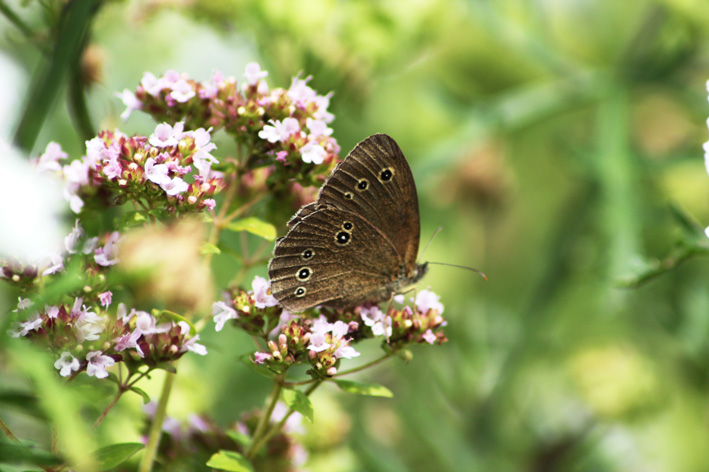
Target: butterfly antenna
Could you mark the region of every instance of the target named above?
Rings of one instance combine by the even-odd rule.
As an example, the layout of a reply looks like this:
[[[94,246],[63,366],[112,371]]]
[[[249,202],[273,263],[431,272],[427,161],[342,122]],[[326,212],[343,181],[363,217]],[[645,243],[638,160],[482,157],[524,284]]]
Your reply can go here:
[[[475,272],[477,273],[487,281],[488,279],[486,275],[481,271],[475,268],[459,265],[447,263],[437,262],[428,262],[428,264],[431,264],[449,266],[459,268]]]
[[[442,230],[442,227],[438,227],[434,232],[430,238],[423,251],[421,254],[421,258],[423,258],[423,256],[426,252],[427,251],[436,235]]]

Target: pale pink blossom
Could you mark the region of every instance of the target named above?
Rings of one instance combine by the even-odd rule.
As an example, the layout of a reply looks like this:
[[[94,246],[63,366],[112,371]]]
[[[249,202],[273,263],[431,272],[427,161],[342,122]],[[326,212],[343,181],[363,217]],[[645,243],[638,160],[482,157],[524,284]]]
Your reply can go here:
[[[54,367],[59,370],[62,377],[66,377],[70,376],[73,371],[78,371],[80,367],[79,361],[71,353],[64,351],[61,355],[59,359],[54,363]]]
[[[278,301],[270,292],[270,282],[264,278],[256,275],[252,283],[252,287],[253,291],[252,295],[255,301],[254,305],[258,308],[264,308],[278,305]]]
[[[87,354],[86,359],[88,361],[86,373],[90,376],[94,376],[100,379],[108,377],[107,367],[110,367],[115,364],[114,359],[109,356],[103,355],[102,351],[92,351]]]
[[[262,70],[259,64],[255,62],[247,63],[244,75],[246,78],[249,85],[255,85],[259,80],[268,76],[268,71]]]

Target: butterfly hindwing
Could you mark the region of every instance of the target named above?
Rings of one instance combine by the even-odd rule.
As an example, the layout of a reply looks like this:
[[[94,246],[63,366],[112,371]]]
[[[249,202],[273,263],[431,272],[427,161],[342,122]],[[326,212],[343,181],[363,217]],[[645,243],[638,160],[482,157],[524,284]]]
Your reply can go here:
[[[320,304],[341,308],[349,307],[386,296],[387,287],[396,276],[390,269],[399,265],[398,254],[382,233],[360,216],[334,207],[327,206],[310,213],[291,228],[288,234],[277,246],[269,267],[272,293],[288,311],[298,312]]]

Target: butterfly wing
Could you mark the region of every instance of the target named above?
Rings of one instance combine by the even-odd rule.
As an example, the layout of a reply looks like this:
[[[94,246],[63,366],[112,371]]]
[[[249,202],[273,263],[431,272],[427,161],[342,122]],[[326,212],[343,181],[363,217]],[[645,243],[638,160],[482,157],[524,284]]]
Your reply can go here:
[[[336,168],[321,189],[314,208],[324,205],[333,206],[362,216],[385,236],[395,248],[406,268],[411,269],[416,265],[420,235],[419,211],[416,187],[411,170],[400,148],[392,138],[384,134],[375,134],[360,142]],[[307,213],[314,209],[306,206],[302,209]],[[293,219],[299,218],[300,212]]]
[[[399,255],[387,237],[373,225],[359,215],[331,206],[319,206],[317,210],[311,211],[292,226],[288,234],[277,243],[273,258],[269,264],[269,275],[272,293],[286,310],[297,313],[319,305],[325,305],[337,308],[347,308],[369,301],[377,301],[389,298],[391,294],[391,283],[399,274]]]

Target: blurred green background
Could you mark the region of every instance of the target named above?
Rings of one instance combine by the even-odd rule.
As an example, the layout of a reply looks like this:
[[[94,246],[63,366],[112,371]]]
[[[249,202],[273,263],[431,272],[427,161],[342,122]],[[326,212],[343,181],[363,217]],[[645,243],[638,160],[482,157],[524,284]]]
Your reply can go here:
[[[361,380],[382,383],[395,392],[394,400],[349,396],[326,386],[313,397],[316,421],[306,434],[310,471],[706,471],[709,463],[709,265],[699,257],[634,288],[622,285],[672,253],[687,237],[675,215],[684,213],[704,225],[709,222],[709,178],[702,161],[709,73],[709,3],[702,0],[506,0],[500,1],[166,0],[149,2],[106,2],[95,17],[87,67],[97,75],[88,100],[91,115],[101,128],[120,127],[125,133],[150,133],[154,124],[138,111],[123,125],[118,118],[123,106],[112,94],[125,88],[134,90],[143,73],[175,69],[205,81],[215,69],[241,79],[245,64],[256,60],[268,72],[271,87],[288,87],[294,74],[313,75],[310,85],[322,94],[332,90],[333,131],[345,153],[368,135],[381,131],[395,137],[412,165],[420,196],[423,246],[438,226],[443,227],[424,259],[475,266],[488,274],[488,283],[471,272],[434,265],[423,283],[443,297],[449,342],[441,347],[418,346],[410,365],[395,360],[359,375]],[[259,406],[271,386],[236,360],[253,346],[232,329],[217,334],[208,328],[202,336],[211,353],[205,358],[185,357],[168,413],[183,420],[192,412],[206,412],[227,425],[246,409]],[[20,92],[8,95],[0,118],[1,132],[10,134],[41,56],[4,18],[0,22],[3,76]],[[75,158],[85,152],[61,98],[41,131],[34,154],[55,139]],[[123,401],[98,432],[108,442],[138,437],[132,416],[141,406],[138,398]],[[28,24],[40,26],[48,20],[36,1],[13,6]],[[0,371],[12,384],[27,385],[10,361]],[[32,430],[32,421],[10,414],[10,421]],[[5,311],[13,305],[13,294],[3,287]],[[375,355],[378,346],[362,346],[363,357]],[[222,135],[221,158],[233,149]]]

